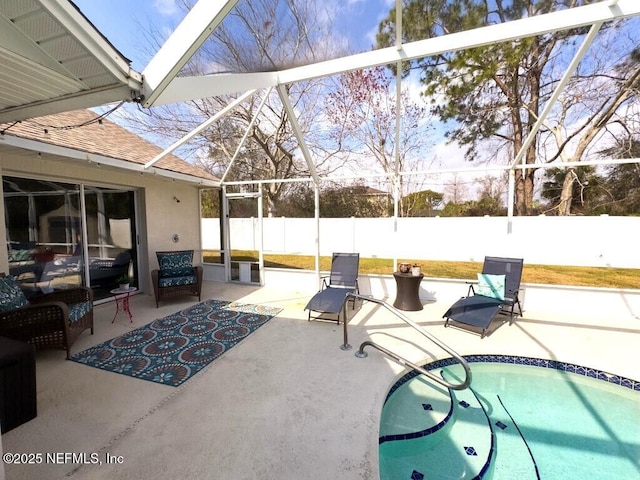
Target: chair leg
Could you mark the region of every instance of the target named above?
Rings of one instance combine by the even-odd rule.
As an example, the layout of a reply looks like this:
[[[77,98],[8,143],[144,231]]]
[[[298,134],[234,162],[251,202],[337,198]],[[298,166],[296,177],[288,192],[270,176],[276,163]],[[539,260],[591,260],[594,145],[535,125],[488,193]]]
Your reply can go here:
[[[521,317],[522,315],[522,309],[517,292],[514,294],[514,298],[513,307],[515,309],[516,304],[518,308],[518,313]]]
[[[513,324],[514,316],[520,315],[518,316],[522,317],[522,309],[519,300],[516,296],[512,305],[511,304],[510,319],[509,325]],[[515,308],[517,304],[518,308],[518,310],[516,313]]]

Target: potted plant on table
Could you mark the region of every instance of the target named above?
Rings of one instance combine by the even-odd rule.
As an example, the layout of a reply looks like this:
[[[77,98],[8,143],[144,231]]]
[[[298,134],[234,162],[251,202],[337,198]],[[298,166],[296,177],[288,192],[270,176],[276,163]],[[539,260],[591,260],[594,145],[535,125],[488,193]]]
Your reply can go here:
[[[124,274],[119,277],[117,281],[118,281],[120,291],[121,290],[128,290],[130,286],[131,280],[130,276],[128,274]]]

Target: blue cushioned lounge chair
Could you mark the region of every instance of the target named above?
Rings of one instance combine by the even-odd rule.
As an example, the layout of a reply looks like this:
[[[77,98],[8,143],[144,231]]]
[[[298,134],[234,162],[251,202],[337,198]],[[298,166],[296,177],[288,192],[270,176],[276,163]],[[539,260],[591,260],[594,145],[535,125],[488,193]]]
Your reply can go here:
[[[322,279],[322,289],[313,296],[304,309],[309,311],[308,321],[312,319],[311,314],[312,311],[321,313],[313,319],[318,319],[334,321],[340,324],[340,313],[346,300],[347,293],[353,292],[358,293],[358,285],[359,253],[333,253],[331,271],[329,276]],[[353,301],[352,308],[355,309],[355,301]]]
[[[489,327],[496,316],[502,311],[510,315],[510,325],[515,315],[522,315],[522,309],[518,295],[523,271],[523,259],[499,257],[485,257],[482,272],[478,278],[489,282],[488,289],[480,288],[471,284],[467,295],[456,302],[447,310],[443,316],[446,320],[445,327],[452,322],[481,328],[481,338],[486,334]],[[493,279],[499,288],[491,285]]]

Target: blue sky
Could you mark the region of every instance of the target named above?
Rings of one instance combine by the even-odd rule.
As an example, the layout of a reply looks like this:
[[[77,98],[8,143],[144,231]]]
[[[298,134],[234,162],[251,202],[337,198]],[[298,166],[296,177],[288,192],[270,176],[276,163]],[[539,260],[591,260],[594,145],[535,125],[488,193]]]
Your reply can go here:
[[[132,66],[136,71],[141,72],[148,62],[147,54],[144,48],[140,48],[141,42],[146,43],[146,39],[140,34],[141,28],[147,28],[152,25],[161,30],[167,35],[177,26],[183,17],[183,13],[176,5],[175,0],[138,0],[134,2],[130,0],[72,0],[84,14],[105,37],[126,57],[132,61]]]
[[[177,5],[176,0],[138,0],[134,2],[130,0],[72,0],[83,13],[110,42],[126,57],[131,60],[134,70],[141,72],[150,60],[150,49],[149,42],[143,32],[150,30],[151,25],[166,37],[171,33],[184,17],[184,13]],[[393,0],[323,0],[327,2],[334,2],[337,14],[336,29],[344,35],[348,35],[351,45],[358,51],[370,49],[373,42],[378,23],[387,13],[393,4]]]
[[[158,47],[151,47],[151,42],[145,33],[152,29],[161,32],[166,39],[185,16],[184,11],[178,7],[175,0],[138,0],[134,2],[130,0],[72,0],[89,20],[122,54],[130,60],[133,69],[142,73],[152,56],[156,52]],[[375,42],[375,35],[379,23],[394,5],[394,0],[315,0],[328,9],[335,17],[334,27],[339,36],[348,41],[352,52],[369,50]],[[443,144],[433,149],[439,157],[447,158],[449,163],[455,158],[461,158],[462,153]],[[159,138],[151,134],[141,135],[159,146],[168,146],[175,139]],[[120,119],[117,113],[110,119],[127,127],[127,121]],[[181,157],[181,152],[174,152]]]

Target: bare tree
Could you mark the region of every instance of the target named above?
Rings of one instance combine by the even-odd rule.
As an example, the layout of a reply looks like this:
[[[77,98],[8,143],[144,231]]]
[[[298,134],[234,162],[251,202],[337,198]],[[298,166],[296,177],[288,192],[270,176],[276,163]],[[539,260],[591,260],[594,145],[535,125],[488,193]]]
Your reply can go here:
[[[502,206],[506,206],[506,193],[508,189],[508,174],[504,173],[498,176],[488,174],[479,179],[477,183],[479,187],[478,192],[480,198],[489,198],[493,200],[498,204]]]
[[[622,58],[613,55],[614,49],[603,48],[598,51],[598,57],[592,57],[582,71],[559,101],[559,113],[547,123],[549,135],[555,144],[556,153],[546,161],[551,162],[558,158],[565,162],[580,162],[588,153],[588,149],[600,139],[607,128],[622,132],[634,110],[627,108],[629,104],[640,97],[640,48],[635,48],[630,54],[628,50],[621,52]],[[573,167],[564,177],[559,202],[557,208],[557,215],[570,215],[574,195],[574,184],[580,180]],[[611,38],[618,45],[622,44],[620,35],[616,35],[615,40]],[[612,58],[615,64],[610,64]]]
[[[338,76],[336,88],[326,97],[327,115],[333,126],[332,132],[343,154],[348,157],[359,171],[383,173],[389,174],[398,183],[400,195],[400,209],[402,214],[408,213],[402,205],[407,193],[402,175],[395,175],[400,172],[414,170],[421,166],[426,169],[424,155],[431,128],[425,119],[426,109],[424,105],[413,100],[408,89],[403,87],[401,94],[400,112],[397,107],[395,87],[392,76],[382,66],[350,72]],[[398,145],[396,145],[395,131],[397,114],[402,119]]]
[[[241,2],[235,7],[192,58],[181,73],[187,75],[272,71],[326,59],[341,53],[343,46],[333,43],[331,34],[332,18],[328,6],[309,0],[257,0],[249,2]],[[221,175],[226,171],[234,154],[238,152],[226,180],[286,179],[308,174],[307,167],[298,154],[299,144],[293,133],[286,111],[278,94],[274,91],[267,97],[261,114],[253,125],[242,148],[238,151],[239,142],[245,133],[267,92],[258,92],[228,115],[197,136],[183,152],[195,158],[195,162],[214,174]],[[194,100],[184,104],[155,107],[134,119],[144,125],[142,130],[173,139],[180,137],[215,114],[234,99],[231,95]],[[313,153],[316,168],[321,171],[329,170],[335,150],[322,137],[323,129],[313,128],[322,118],[324,88],[323,81],[317,80],[288,85],[285,90],[296,113],[306,142]],[[273,182],[265,186],[268,210],[273,215],[286,184]],[[193,1],[184,1],[183,8],[189,9]]]
[[[453,173],[450,181],[446,182],[445,184],[444,192],[445,200],[454,204],[459,204],[467,200],[469,189],[467,184],[461,175],[457,173]]]

